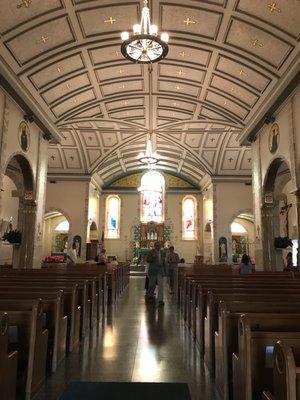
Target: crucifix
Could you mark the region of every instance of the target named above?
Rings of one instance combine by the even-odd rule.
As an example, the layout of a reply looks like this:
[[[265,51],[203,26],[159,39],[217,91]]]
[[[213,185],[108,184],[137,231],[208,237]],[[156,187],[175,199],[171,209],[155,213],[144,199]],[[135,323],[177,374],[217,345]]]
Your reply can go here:
[[[286,234],[288,238],[289,236],[289,218],[288,220],[289,213],[292,207],[292,204],[288,204],[286,199],[284,202],[285,205],[280,209],[280,215],[284,215],[285,216],[285,220]]]

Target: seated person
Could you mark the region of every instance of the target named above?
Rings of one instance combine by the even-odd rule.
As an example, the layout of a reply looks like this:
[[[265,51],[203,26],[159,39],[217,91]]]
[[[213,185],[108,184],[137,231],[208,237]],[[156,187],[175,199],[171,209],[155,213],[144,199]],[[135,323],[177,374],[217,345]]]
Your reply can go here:
[[[252,264],[248,255],[244,254],[242,257],[238,272],[241,274],[248,274],[252,273]]]
[[[97,265],[106,265],[107,262],[106,249],[102,249],[100,253],[97,258],[98,258],[97,261]]]
[[[119,265],[116,257],[114,256],[112,259],[111,263],[110,261],[111,266],[116,267]]]

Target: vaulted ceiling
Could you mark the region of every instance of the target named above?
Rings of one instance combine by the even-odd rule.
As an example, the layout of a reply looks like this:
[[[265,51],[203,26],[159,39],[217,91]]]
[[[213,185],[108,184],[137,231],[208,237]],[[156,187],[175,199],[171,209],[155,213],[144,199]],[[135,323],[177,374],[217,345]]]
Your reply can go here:
[[[145,149],[145,139],[151,122],[154,128],[154,145],[161,158],[157,168],[182,176],[199,185],[208,176],[249,176],[251,172],[251,150],[239,144],[245,128],[254,121],[276,91],[294,74],[299,64],[300,0],[186,0],[150,1],[153,22],[170,34],[169,53],[166,59],[154,65],[150,79],[147,67],[130,63],[120,53],[120,31],[130,31],[133,24],[140,21],[142,1],[128,0],[2,0],[0,19],[0,61],[14,71],[15,75],[39,106],[41,110],[59,129],[62,142],[51,144],[49,150],[49,174],[93,175],[100,184],[143,168],[138,161],[138,154]],[[149,87],[153,92],[153,111],[149,117]]]

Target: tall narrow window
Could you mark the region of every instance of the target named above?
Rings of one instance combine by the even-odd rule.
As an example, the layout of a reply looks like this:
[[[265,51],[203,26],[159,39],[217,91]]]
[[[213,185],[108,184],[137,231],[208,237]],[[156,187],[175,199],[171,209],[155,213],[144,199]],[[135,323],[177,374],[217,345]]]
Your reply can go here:
[[[120,199],[118,196],[112,195],[113,196],[108,196],[106,200],[106,238],[111,239],[116,239],[120,237]]]
[[[141,193],[141,222],[163,222],[164,218],[164,197],[165,181],[163,175],[156,171],[148,171],[142,176],[141,183],[141,187],[138,189]]]
[[[184,240],[196,240],[197,238],[196,228],[197,208],[197,203],[195,198],[191,196],[188,196],[183,199],[182,206],[182,216],[183,228],[182,235]]]

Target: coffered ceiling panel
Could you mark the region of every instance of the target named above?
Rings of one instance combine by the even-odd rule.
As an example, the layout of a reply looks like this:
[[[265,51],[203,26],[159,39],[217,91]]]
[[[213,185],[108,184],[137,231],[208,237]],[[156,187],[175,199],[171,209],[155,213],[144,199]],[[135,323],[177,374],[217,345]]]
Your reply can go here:
[[[76,54],[69,57],[64,58],[49,65],[46,65],[45,67],[29,76],[31,82],[35,85],[37,89],[41,89],[45,86],[54,82],[59,81],[63,79],[70,74],[78,71],[84,68],[83,58],[82,58],[81,54]]]
[[[223,14],[216,11],[211,11],[206,9],[193,7],[169,5],[162,4],[162,29],[171,32],[182,32],[196,34],[197,36],[209,38],[216,38],[217,34]]]
[[[197,47],[183,46],[175,44],[169,48],[168,58],[167,59],[171,61],[175,61],[183,65],[187,63],[189,65],[195,65],[198,67],[207,67],[209,63],[211,56],[212,52],[209,50],[201,49]]]
[[[248,52],[265,61],[272,66],[279,68],[293,48],[289,43],[272,34],[257,27],[239,20],[232,19],[226,40],[226,43],[241,49],[248,49]]]
[[[295,75],[299,63],[300,5],[299,0],[180,0],[151,0],[151,21],[170,34],[169,51],[167,57],[149,71],[146,66],[130,63],[122,56],[120,34],[124,30],[131,31],[133,24],[139,23],[143,0],[3,0],[1,4],[0,27],[0,63],[14,71],[15,82],[26,88],[35,103],[40,105],[40,111],[57,126],[61,137],[60,143],[51,143],[49,147],[49,174],[96,174],[98,182],[105,184],[114,178],[145,168],[139,161],[139,154],[144,151],[147,134],[153,131],[153,146],[161,158],[156,169],[183,176],[200,187],[203,180],[211,176],[251,176],[252,155],[249,148],[238,146],[246,126],[252,123],[277,89]]]
[[[51,103],[55,102],[63,97],[67,96],[78,90],[86,87],[91,85],[88,74],[86,72],[76,76],[65,80],[65,81],[43,92],[42,96],[46,102]]]
[[[50,20],[25,31],[21,32],[14,37],[4,42],[4,43],[10,52],[20,65],[23,65],[44,53],[48,52],[75,41],[75,38],[70,25],[69,21],[67,17],[63,17]]]
[[[104,82],[108,80],[120,79],[121,78],[127,79],[127,77],[131,77],[135,76],[140,77],[142,76],[142,67],[137,64],[125,64],[127,65],[117,66],[112,66],[100,69],[97,70],[97,76],[99,80],[99,82]]]
[[[113,32],[121,30],[122,31],[126,30],[140,19],[138,12],[139,9],[137,1],[132,4],[127,4],[120,2],[120,5],[106,6],[102,7],[100,6],[88,7],[84,10],[78,12],[77,14],[84,36],[88,37],[106,34],[110,34]],[[93,1],[88,3],[92,5]]]
[[[3,34],[12,29],[17,27],[34,18],[51,13],[52,12],[63,8],[62,2],[59,0],[53,0],[32,2],[28,8],[25,2],[19,1],[5,0],[1,0],[0,27],[0,33]]]
[[[160,76],[165,77],[177,77],[182,79],[183,80],[193,81],[197,84],[202,83],[205,77],[205,71],[200,70],[195,68],[189,68],[185,66],[181,65],[182,66],[178,65],[177,66],[168,64],[162,64],[161,62],[159,72],[160,70]]]
[[[279,29],[295,38],[299,38],[300,14],[300,7],[299,0],[288,0],[288,2],[274,2],[267,0],[239,0],[236,6],[236,10],[242,13],[249,15],[254,18],[259,18],[272,26]]]
[[[201,89],[198,87],[192,84],[181,83],[175,80],[174,81],[166,80],[159,80],[158,85],[158,87],[159,91],[164,92],[170,92],[180,94],[182,93],[189,96],[196,97],[199,95]]]

